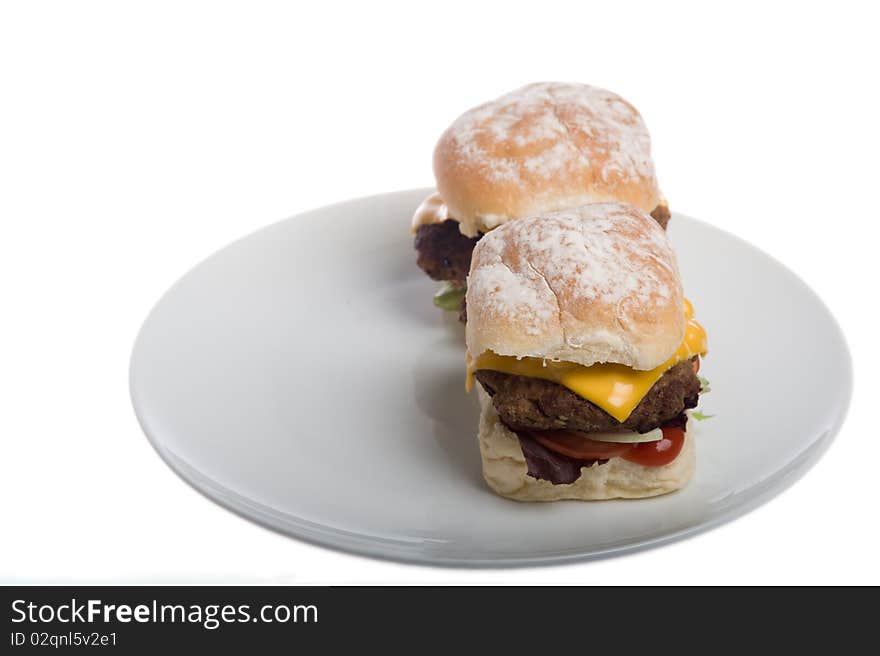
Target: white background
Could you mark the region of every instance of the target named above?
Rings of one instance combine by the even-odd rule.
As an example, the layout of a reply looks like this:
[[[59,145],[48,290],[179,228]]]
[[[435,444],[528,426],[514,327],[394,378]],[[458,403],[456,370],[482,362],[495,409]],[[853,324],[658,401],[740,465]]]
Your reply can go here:
[[[259,582],[332,583],[436,582],[659,583],[880,583],[877,479],[880,445],[875,374],[880,364],[876,317],[878,270],[878,22],[857,4],[762,3],[692,4],[602,2],[460,3],[357,4],[240,2],[4,2],[0,7],[0,466],[0,582]],[[309,546],[262,529],[218,507],[189,488],[156,456],[139,429],[128,398],[127,363],[139,325],[166,287],[215,249],[272,221],[340,199],[432,184],[431,151],[442,129],[463,110],[532,80],[584,81],[612,89],[638,106],[651,130],[660,182],[673,209],[714,223],[773,254],[812,285],[838,318],[848,338],[855,367],[855,393],[847,422],[829,452],[805,478],[766,506],[708,534],[650,552],[580,565],[512,571],[448,570],[380,562]],[[754,395],[786,404],[786,371],[771,380],[755,381]],[[744,365],[762,353],[742,353]]]

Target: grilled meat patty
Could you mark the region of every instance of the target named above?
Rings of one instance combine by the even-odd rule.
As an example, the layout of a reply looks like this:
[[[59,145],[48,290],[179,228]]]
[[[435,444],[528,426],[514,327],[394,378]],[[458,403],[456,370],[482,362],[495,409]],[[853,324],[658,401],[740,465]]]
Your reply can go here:
[[[460,233],[458,221],[449,219],[441,223],[421,225],[416,232],[414,243],[417,254],[417,264],[433,279],[464,284],[469,272],[472,252],[479,237],[471,238]]]
[[[594,404],[561,385],[550,381],[489,370],[478,370],[474,375],[492,399],[493,406],[503,422],[514,430],[541,430],[564,429],[591,432],[609,431],[622,428],[639,432],[647,432],[680,415],[686,409],[696,407],[701,386],[695,372],[693,360],[686,360],[672,367],[658,380],[628,418],[622,423]]]

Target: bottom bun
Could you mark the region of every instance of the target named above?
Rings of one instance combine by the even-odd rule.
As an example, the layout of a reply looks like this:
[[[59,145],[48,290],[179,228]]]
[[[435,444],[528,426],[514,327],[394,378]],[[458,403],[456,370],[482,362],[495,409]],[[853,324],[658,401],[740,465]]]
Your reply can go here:
[[[616,457],[609,459],[606,463],[583,467],[579,478],[570,484],[554,484],[549,481],[532,477],[527,472],[527,466],[517,435],[501,423],[488,396],[479,388],[481,411],[478,435],[484,479],[495,492],[503,496],[520,501],[551,501],[567,499],[584,500],[603,500],[617,498],[643,498],[661,495],[684,487],[692,477],[695,468],[696,452],[693,438],[686,433],[681,453],[674,461],[664,466],[648,467]]]

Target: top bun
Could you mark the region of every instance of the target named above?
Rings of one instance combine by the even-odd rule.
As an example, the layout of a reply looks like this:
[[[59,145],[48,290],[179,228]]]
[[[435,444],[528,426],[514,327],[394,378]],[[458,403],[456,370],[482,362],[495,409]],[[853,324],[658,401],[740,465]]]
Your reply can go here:
[[[438,190],[464,235],[475,236],[514,218],[602,201],[625,201],[649,213],[665,203],[657,183],[650,153],[650,138],[643,120],[634,107],[612,92],[583,84],[535,83],[470,110],[457,119],[441,137],[435,149],[433,163]]]
[[[684,298],[675,256],[661,227],[649,215],[625,203],[598,203],[512,221],[486,234],[475,247],[467,283],[467,313],[466,336],[468,353],[474,359],[487,350],[502,355],[569,361],[588,366],[598,363],[617,363],[641,370],[653,369],[669,359],[681,343],[685,334]]]

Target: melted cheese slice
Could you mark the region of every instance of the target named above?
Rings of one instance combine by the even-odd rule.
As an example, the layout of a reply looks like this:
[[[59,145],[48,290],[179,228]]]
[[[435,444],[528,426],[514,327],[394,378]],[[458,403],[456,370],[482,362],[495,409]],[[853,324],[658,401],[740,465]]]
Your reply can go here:
[[[421,203],[414,213],[411,224],[411,231],[414,232],[423,225],[442,223],[448,219],[448,209],[439,193],[433,193]]]
[[[468,363],[467,390],[473,387],[473,372],[483,369],[499,371],[505,373],[548,380],[558,383],[601,408],[620,422],[624,422],[663,374],[678,363],[707,352],[707,338],[705,330],[693,317],[693,306],[685,299],[686,330],[684,339],[676,351],[666,362],[654,369],[646,371],[636,370],[621,364],[609,363],[596,364],[589,367],[570,362],[556,362],[530,357],[501,356],[487,351]]]

